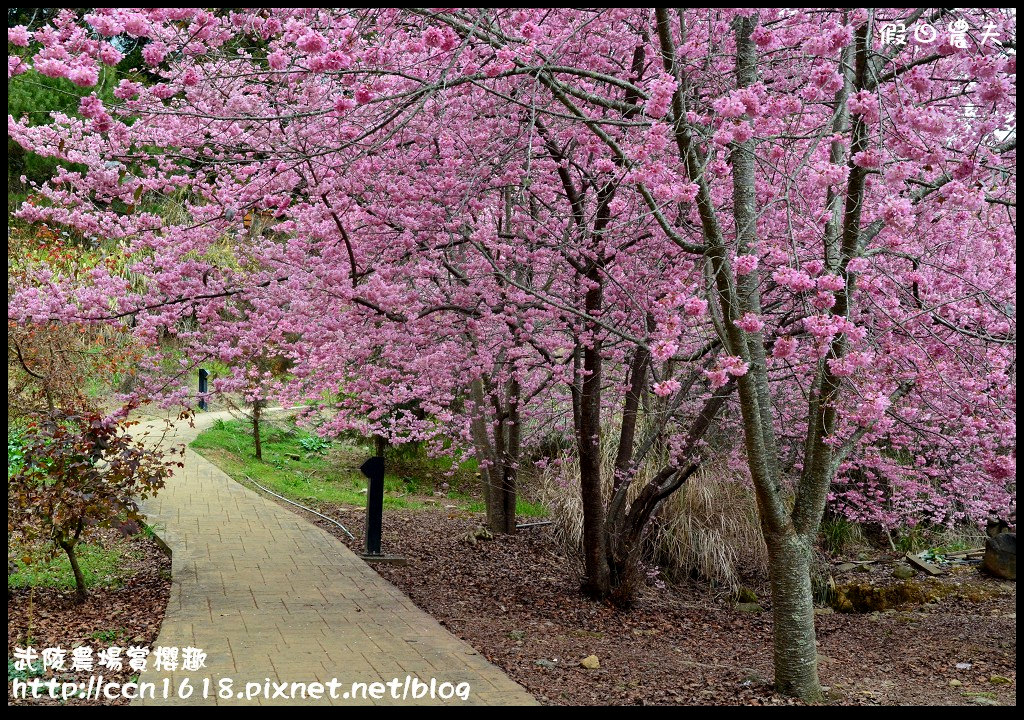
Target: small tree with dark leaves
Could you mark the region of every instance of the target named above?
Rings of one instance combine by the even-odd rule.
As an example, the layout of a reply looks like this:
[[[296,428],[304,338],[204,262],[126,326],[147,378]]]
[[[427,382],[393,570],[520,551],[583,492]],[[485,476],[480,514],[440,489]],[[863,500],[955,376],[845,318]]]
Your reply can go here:
[[[37,416],[27,427],[23,441],[23,461],[9,476],[8,503],[9,532],[18,531],[30,540],[50,540],[55,552],[62,550],[68,557],[75,579],[78,603],[87,598],[85,580],[77,559],[76,546],[103,527],[113,527],[123,532],[137,531],[142,518],[137,502],[146,498],[162,487],[174,468],[184,466],[173,456],[185,453],[183,447],[166,450],[145,443],[127,432],[136,422],[106,418],[94,412],[74,413],[57,410]]]

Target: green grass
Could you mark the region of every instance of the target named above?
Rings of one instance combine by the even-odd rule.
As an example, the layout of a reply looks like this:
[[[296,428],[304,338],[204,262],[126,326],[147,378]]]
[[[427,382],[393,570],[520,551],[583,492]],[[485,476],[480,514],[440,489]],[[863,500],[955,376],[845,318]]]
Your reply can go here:
[[[899,552],[909,552],[916,553],[928,548],[931,544],[926,532],[923,528],[917,527],[912,527],[901,531],[894,539],[894,544]]]
[[[84,392],[89,398],[96,399],[100,399],[104,398],[112,392],[112,388],[108,376],[107,381],[95,376],[85,377],[84,386]]]
[[[959,552],[972,549],[977,546],[977,542],[972,542],[965,539],[954,539],[947,542],[940,544],[934,548],[930,548],[930,552],[935,555],[945,555],[954,552]]]
[[[18,567],[18,571],[8,576],[8,588],[47,588],[70,590],[75,588],[74,577],[66,554],[62,551],[49,557],[38,548],[12,542],[8,553]],[[122,585],[129,572],[124,561],[134,551],[123,547],[106,548],[96,544],[83,543],[77,547],[77,558],[88,588],[116,588]],[[24,562],[27,556],[32,562]]]
[[[821,523],[819,534],[824,548],[831,556],[839,556],[863,540],[860,526],[846,519],[838,518],[825,518]]]
[[[30,663],[28,667],[20,670],[15,668],[15,661],[13,657],[9,657],[9,682],[16,680],[27,680],[44,676],[41,662],[37,661]]]
[[[370,453],[369,449],[327,442],[303,430],[289,426],[283,429],[267,425],[261,433],[263,462],[256,460],[250,424],[242,421],[218,421],[194,440],[191,447],[217,465],[235,480],[242,482],[249,478],[277,493],[299,502],[310,500],[365,508],[367,482],[357,467]],[[393,471],[385,476],[384,508],[420,509],[427,506],[421,496],[432,496],[435,483],[432,479],[450,471],[455,461],[451,458],[402,458],[387,463]],[[484,503],[461,490],[451,490],[445,498],[469,512],[484,512]],[[517,514],[528,517],[545,517],[548,511],[540,505],[521,499],[517,502]],[[464,486],[466,478],[472,477],[477,467],[474,459],[459,463],[456,470],[458,477],[450,481],[452,485]]]
[[[94,640],[110,645],[122,639],[128,639],[130,634],[127,630],[123,628],[113,629],[101,630],[93,632],[90,637]]]
[[[302,441],[306,439],[308,445],[319,445],[307,439],[315,436],[300,429],[281,430],[267,426],[262,435],[263,461],[257,461],[250,427],[246,422],[234,421],[219,421],[198,436],[190,446],[216,464],[235,480],[245,481],[247,477],[284,496],[298,501],[311,500],[366,507],[366,480],[355,466],[359,460],[354,451],[342,454],[339,446],[312,452],[303,447]],[[417,490],[395,475],[386,475],[384,506],[388,508],[420,508],[424,503],[402,497]]]

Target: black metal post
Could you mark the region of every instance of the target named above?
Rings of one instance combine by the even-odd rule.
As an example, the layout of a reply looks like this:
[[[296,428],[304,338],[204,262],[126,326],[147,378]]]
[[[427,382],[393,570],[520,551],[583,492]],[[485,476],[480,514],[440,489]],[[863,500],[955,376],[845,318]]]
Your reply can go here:
[[[385,469],[383,457],[372,457],[361,466],[360,470],[368,479],[365,543],[365,554],[371,556],[381,555],[382,517]]]
[[[199,392],[200,396],[199,405],[200,409],[205,410],[207,409],[207,402],[204,396],[208,391],[208,377],[209,373],[206,369],[200,368],[199,371]]]

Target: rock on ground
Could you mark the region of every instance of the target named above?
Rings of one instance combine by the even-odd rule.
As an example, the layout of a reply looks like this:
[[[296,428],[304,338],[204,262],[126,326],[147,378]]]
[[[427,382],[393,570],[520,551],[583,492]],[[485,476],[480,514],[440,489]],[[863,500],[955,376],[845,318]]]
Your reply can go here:
[[[982,565],[987,572],[996,577],[1011,580],[1016,580],[1016,533],[1003,533],[986,539],[986,548]]]

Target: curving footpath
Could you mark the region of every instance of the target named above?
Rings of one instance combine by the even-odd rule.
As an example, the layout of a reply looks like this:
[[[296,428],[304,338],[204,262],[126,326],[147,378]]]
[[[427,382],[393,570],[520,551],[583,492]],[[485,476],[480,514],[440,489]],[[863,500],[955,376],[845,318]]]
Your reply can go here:
[[[439,697],[442,682],[448,695],[458,683],[469,683],[469,704],[537,704],[534,698],[471,647],[450,633],[336,539],[296,514],[242,486],[199,455],[187,449],[183,467],[143,509],[172,552],[173,581],[167,612],[155,646],[200,648],[206,655],[205,666],[197,672],[154,670],[153,655],[139,683],[155,683],[156,697],[135,700],[135,705],[453,704],[466,704],[458,695],[445,700]],[[176,427],[167,441],[186,444],[224,413],[205,413],[196,418],[196,427]],[[303,697],[301,684],[328,683],[337,678],[336,699]],[[185,680],[193,692],[189,698],[180,697],[179,689]],[[370,683],[397,680],[389,686],[370,687]],[[431,679],[436,681],[434,698],[428,689]]]

